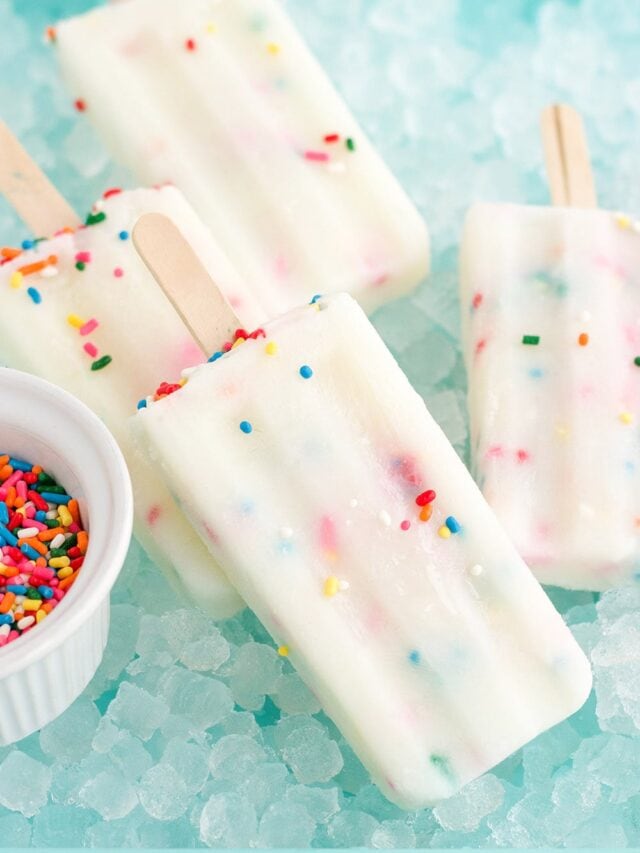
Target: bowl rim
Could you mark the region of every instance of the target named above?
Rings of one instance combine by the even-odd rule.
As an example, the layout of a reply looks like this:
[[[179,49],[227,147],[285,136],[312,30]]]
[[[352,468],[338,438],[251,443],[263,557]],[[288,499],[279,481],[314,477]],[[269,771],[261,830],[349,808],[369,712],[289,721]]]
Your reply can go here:
[[[67,606],[56,610],[34,630],[28,632],[27,636],[0,648],[0,688],[3,680],[50,654],[71,636],[87,619],[92,618],[103,600],[110,592],[120,572],[131,540],[133,520],[133,502],[132,487],[127,465],[115,439],[99,417],[77,398],[61,388],[34,375],[10,368],[0,367],[0,391],[10,392],[12,388],[28,393],[64,410],[93,445],[98,445],[113,488],[118,490],[119,499],[113,517],[113,527],[119,534],[113,538],[113,546],[106,559],[99,561],[99,571],[92,574],[92,582],[80,597],[70,596]]]

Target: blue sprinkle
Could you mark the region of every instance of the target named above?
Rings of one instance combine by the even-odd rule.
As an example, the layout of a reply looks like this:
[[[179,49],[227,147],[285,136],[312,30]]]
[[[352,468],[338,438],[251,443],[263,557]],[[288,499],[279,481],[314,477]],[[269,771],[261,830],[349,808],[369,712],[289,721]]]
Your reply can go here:
[[[408,659],[412,664],[417,665],[419,664],[421,658],[420,653],[416,650],[412,650],[408,655]]]
[[[33,248],[35,244],[34,240],[26,239],[22,241],[21,246],[23,250],[28,250]]]
[[[9,512],[5,502],[0,502],[0,523],[6,525],[9,520]]]
[[[307,365],[300,366],[299,372],[302,378],[307,379],[313,377],[313,372],[312,368]]]
[[[125,230],[121,230],[118,235],[119,239],[123,241],[128,239],[129,237],[129,232]]]
[[[544,371],[540,368],[534,368],[530,369],[529,374],[532,378],[540,378],[544,375]]]
[[[216,361],[223,356],[224,353],[222,351],[218,351],[216,352],[215,352],[209,357],[208,362],[211,363]]]
[[[26,594],[27,590],[27,585],[7,585],[6,590],[17,595],[22,595]]]
[[[22,544],[20,547],[20,551],[26,555],[29,559],[33,560],[37,560],[40,556],[40,555],[35,549],[30,546],[26,544]]]
[[[138,411],[147,407],[147,401],[146,399],[142,399],[138,401],[137,406]]]
[[[38,587],[38,591],[44,599],[51,599],[53,596],[53,591],[50,587],[42,585]]]
[[[322,294],[317,294],[313,296],[309,304],[314,304],[319,301],[322,297]]]
[[[32,464],[22,460],[15,458],[10,458],[9,463],[13,468],[24,472],[30,472],[32,469]]]
[[[0,625],[9,624],[13,623],[14,619],[12,615],[6,614],[0,614]]]
[[[58,505],[62,504],[66,505],[70,502],[71,498],[69,495],[53,493],[46,492],[42,491],[41,494],[42,499],[50,503]]]
[[[461,529],[459,522],[453,516],[449,516],[445,521],[445,523],[449,530],[454,534],[459,533]]]
[[[0,523],[0,534],[7,544],[14,546],[17,544],[18,540],[4,525]]]
[[[242,421],[239,426],[241,431],[246,434],[250,434],[252,432],[253,428],[251,423],[247,421]]]
[[[634,462],[630,460],[629,460],[624,463],[624,465],[625,469],[631,473],[635,472],[635,467],[636,467]]]
[[[27,293],[35,304],[40,304],[42,301],[42,297],[40,293],[35,287],[30,287],[27,289]]]
[[[35,519],[40,522],[45,522],[46,518],[46,512],[41,510],[37,510],[35,514]]]

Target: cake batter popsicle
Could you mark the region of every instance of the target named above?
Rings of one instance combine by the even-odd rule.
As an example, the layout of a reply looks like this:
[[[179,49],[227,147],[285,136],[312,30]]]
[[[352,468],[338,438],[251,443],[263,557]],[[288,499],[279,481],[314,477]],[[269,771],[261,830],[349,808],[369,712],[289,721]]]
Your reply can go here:
[[[261,332],[212,362],[188,372],[186,385],[135,414],[133,428],[213,555],[340,728],[386,795],[405,808],[419,808],[444,798],[580,707],[590,690],[589,664],[561,619],[499,525],[464,466],[356,302],[347,294],[319,298],[266,324]],[[143,253],[170,242],[170,234],[162,227],[159,237],[137,236]],[[194,323],[207,311],[205,290]]]
[[[428,234],[421,217],[364,134],[276,0],[204,0],[180,3],[173,0],[125,0],[60,23],[55,30],[56,51],[75,103],[93,123],[116,158],[129,167],[143,184],[174,182],[197,211],[251,290],[250,298],[232,302],[239,316],[246,317],[248,301],[266,320],[328,289],[350,291],[368,311],[414,288],[426,276],[429,260]]]
[[[625,215],[598,209],[580,117],[562,105],[546,111],[542,121],[554,207],[476,204],[469,212],[464,231],[461,260],[461,294],[475,475],[486,497],[526,561],[542,582],[573,588],[600,590],[638,578],[640,569],[640,446],[638,439],[640,376],[640,228]]]
[[[133,451],[127,421],[138,400],[167,375],[174,375],[203,358],[174,310],[134,250],[130,234],[135,221],[143,212],[160,211],[175,217],[205,263],[232,292],[241,287],[199,219],[175,188],[107,192],[83,223],[49,183],[6,128],[0,125],[0,188],[37,235],[46,228],[63,230],[50,239],[25,240],[20,247],[0,249],[0,361],[42,377],[76,395],[101,417],[117,439],[129,465],[134,488],[137,537],[176,584],[185,588],[201,607],[218,616],[227,616],[239,607],[241,601],[198,538],[152,467]]]

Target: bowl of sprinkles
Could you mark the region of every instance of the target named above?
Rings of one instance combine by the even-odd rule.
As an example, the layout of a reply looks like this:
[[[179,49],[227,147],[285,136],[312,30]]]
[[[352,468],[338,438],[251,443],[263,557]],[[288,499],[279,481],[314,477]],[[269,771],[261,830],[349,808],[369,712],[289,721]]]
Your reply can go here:
[[[123,564],[131,535],[132,501],[128,471],[117,444],[101,421],[83,404],[54,385],[19,371],[0,367],[0,399],[8,402],[0,408],[0,746],[11,743],[42,727],[65,710],[88,684],[101,661],[109,626],[109,594]]]

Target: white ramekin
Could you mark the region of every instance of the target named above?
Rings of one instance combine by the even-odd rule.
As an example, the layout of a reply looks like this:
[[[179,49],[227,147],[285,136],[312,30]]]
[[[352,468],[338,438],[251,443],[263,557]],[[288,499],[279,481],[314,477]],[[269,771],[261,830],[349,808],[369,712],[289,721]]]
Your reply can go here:
[[[123,564],[131,535],[133,504],[128,470],[116,442],[101,421],[82,403],[56,386],[25,373],[0,367],[0,454],[7,453],[43,466],[79,500],[84,523],[90,534],[90,542],[85,561],[76,582],[61,603],[42,623],[17,640],[0,649],[0,746],[14,742],[37,730],[63,712],[83,690],[94,674],[102,658],[109,626],[109,594]]]

